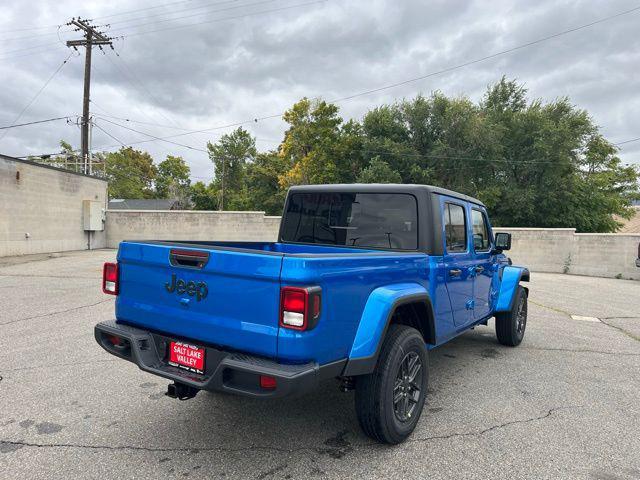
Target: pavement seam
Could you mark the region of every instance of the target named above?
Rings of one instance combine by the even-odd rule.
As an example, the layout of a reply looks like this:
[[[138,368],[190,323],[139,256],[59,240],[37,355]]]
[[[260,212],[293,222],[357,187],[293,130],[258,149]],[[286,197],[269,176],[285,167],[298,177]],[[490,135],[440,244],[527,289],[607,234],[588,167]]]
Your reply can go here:
[[[607,321],[607,320],[611,319],[632,318],[638,318],[636,317],[607,317],[604,319],[600,318],[601,323],[622,333],[628,337],[636,341],[640,342],[640,336],[638,336],[622,328],[612,324]]]
[[[0,273],[0,277],[15,278],[47,278],[70,279],[70,278],[77,279],[82,279],[99,280],[99,278],[92,276],[84,276],[62,275],[47,275],[25,274],[16,274]]]
[[[511,421],[489,427],[480,431],[455,433],[444,435],[433,436],[407,440],[407,443],[411,443],[424,442],[432,440],[447,439],[458,437],[475,436],[480,436],[492,431],[513,425],[518,424],[530,423],[531,422],[543,420],[552,416],[557,411],[569,409],[582,408],[582,405],[578,405],[574,406],[558,407],[549,409],[545,414],[538,416],[525,419]]]
[[[69,309],[39,315],[17,319],[4,323],[0,323],[0,326],[4,326],[24,321],[31,320],[39,318],[43,318],[56,315],[58,314],[71,312],[77,310],[94,306],[112,301],[114,300],[110,298],[110,299],[103,300],[95,303],[77,306]]]
[[[568,352],[581,353],[592,353],[609,355],[618,356],[640,356],[640,353],[626,352],[616,352],[602,351],[590,349],[572,349],[562,348],[540,347],[521,347],[522,349],[527,350],[552,351]]]
[[[609,327],[619,331],[625,335],[634,340],[640,342],[640,337],[634,334],[612,324],[607,322],[606,320],[619,319],[627,319],[640,318],[636,316],[612,316],[610,317],[595,317],[603,324]],[[570,318],[572,314],[564,310],[558,308],[552,307],[547,306],[529,299],[529,302],[537,306],[566,315]]]
[[[213,451],[226,452],[240,452],[256,450],[271,451],[286,453],[294,453],[302,451],[322,452],[323,446],[313,447],[285,448],[272,446],[259,446],[255,445],[244,447],[231,448],[219,446],[213,447],[149,447],[126,445],[119,446],[74,444],[68,443],[57,443],[45,444],[22,441],[0,440],[0,445],[12,445],[20,447],[47,448],[70,448],[92,450],[123,451],[124,450],[165,453],[170,452],[186,452],[194,454]],[[457,432],[445,435],[440,435],[407,440],[405,443],[427,442],[433,440],[445,440],[458,437],[475,436],[480,436],[495,430],[501,429],[512,425],[528,423],[543,420],[552,416],[555,412],[568,409],[581,408],[582,406],[552,407],[545,414],[525,419],[511,421],[491,426],[482,430],[473,432]],[[383,446],[374,442],[349,444],[349,448],[362,448]]]
[[[4,369],[0,370],[0,372],[4,374],[23,371],[34,370],[43,370],[60,367],[70,366],[74,367],[80,365],[90,365],[98,363],[103,363],[118,362],[122,360],[118,358],[109,359],[111,358],[103,359],[105,358],[97,358],[88,361],[74,362],[51,364],[36,366],[22,367],[11,369]]]

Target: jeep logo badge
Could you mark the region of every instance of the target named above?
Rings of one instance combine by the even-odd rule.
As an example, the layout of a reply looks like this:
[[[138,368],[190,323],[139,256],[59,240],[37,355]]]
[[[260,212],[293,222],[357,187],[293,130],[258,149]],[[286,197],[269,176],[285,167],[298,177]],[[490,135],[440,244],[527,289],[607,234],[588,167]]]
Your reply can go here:
[[[176,292],[179,295],[187,294],[192,297],[195,296],[198,302],[199,301],[207,297],[208,293],[208,289],[206,283],[201,281],[197,283],[193,281],[186,282],[181,279],[177,279],[176,274],[172,274],[171,278],[171,282],[166,282],[165,285],[166,290],[170,293]]]

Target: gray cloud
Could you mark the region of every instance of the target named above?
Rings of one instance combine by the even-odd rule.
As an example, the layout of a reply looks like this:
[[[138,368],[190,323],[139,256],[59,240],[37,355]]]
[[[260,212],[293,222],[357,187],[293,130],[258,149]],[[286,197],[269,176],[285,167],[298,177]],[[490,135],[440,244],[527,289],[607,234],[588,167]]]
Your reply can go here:
[[[112,33],[125,36],[114,43],[119,56],[95,52],[92,91],[92,110],[98,114],[130,118],[155,125],[127,123],[131,127],[160,137],[183,132],[166,126],[200,129],[282,112],[302,96],[321,96],[330,100],[446,68],[634,7],[631,1],[602,2],[570,1],[513,2],[451,1],[330,0],[325,3],[197,25],[190,24],[299,4],[305,0],[279,0],[261,5],[255,0],[242,0],[226,3],[198,0],[177,3],[154,0],[97,2],[35,0],[0,6],[0,70],[2,76],[0,123],[8,125],[69,53],[61,42],[78,34],[53,28],[15,32],[6,31],[31,26],[65,23],[72,14],[113,22]],[[358,118],[375,105],[438,90],[479,100],[487,85],[506,75],[526,83],[532,97],[550,100],[566,95],[578,106],[588,110],[613,143],[640,136],[640,38],[637,34],[640,11],[516,52],[437,76],[339,103],[344,118]],[[73,57],[23,116],[22,121],[77,114],[81,111],[83,57]],[[0,144],[0,151],[14,156],[55,151],[61,137],[78,146],[78,126],[57,122],[10,130]],[[139,144],[160,160],[169,153],[180,154],[190,163],[194,177],[210,178],[213,170],[205,154],[158,141]],[[245,126],[258,137],[260,149],[273,148],[286,126],[278,119],[250,123]],[[126,144],[148,138],[97,119],[99,125]],[[210,133],[181,136],[174,140],[200,148],[226,131],[217,130]],[[626,144],[620,153],[625,162],[640,163],[640,142]],[[97,148],[117,142],[96,129],[92,143]],[[101,19],[107,15],[164,4],[172,5]],[[40,44],[48,45],[20,52],[6,53]],[[135,26],[170,18],[174,20],[153,25]],[[217,13],[207,13],[220,8],[241,7]]]

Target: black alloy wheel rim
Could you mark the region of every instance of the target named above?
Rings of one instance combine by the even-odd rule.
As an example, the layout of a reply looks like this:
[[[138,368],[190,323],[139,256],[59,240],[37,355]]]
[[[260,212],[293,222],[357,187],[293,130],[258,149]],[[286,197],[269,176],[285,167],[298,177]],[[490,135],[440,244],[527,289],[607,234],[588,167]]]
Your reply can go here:
[[[517,326],[517,332],[520,336],[523,334],[526,326],[527,316],[526,296],[522,296],[519,302],[516,314]]]
[[[394,384],[393,395],[393,403],[395,416],[401,422],[405,423],[411,421],[415,416],[417,406],[419,403],[423,388],[423,377],[421,373],[423,366],[419,355],[415,352],[409,352],[404,357],[400,363]]]

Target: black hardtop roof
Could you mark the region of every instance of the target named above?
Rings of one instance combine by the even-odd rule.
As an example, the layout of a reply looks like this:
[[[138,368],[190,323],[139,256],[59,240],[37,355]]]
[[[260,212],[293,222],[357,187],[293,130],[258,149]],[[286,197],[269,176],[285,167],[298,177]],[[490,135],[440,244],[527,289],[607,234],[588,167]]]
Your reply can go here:
[[[304,185],[294,186],[290,187],[289,192],[294,193],[298,192],[311,193],[325,192],[329,193],[348,192],[377,193],[414,193],[419,191],[433,194],[444,195],[456,198],[485,207],[480,200],[461,193],[435,186],[414,184],[356,184],[332,184]]]

